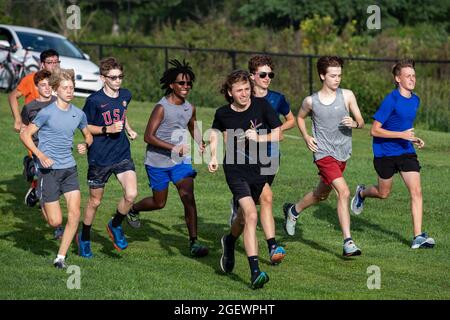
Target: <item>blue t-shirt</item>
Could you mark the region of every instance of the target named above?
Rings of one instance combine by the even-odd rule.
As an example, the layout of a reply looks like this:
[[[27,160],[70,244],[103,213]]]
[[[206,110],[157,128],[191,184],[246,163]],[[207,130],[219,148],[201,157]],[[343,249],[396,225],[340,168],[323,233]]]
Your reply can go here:
[[[420,101],[419,97],[413,93],[410,98],[403,97],[397,88],[385,97],[379,108],[373,117],[373,119],[381,123],[383,129],[390,131],[402,132],[413,127]],[[415,154],[415,150],[413,144],[408,140],[396,138],[387,138],[373,137],[373,152],[375,157],[399,156],[405,154]]]
[[[88,150],[88,161],[89,165],[102,166],[107,166],[118,163],[126,159],[131,159],[130,144],[125,131],[126,114],[129,103],[131,100],[131,93],[126,89],[119,89],[119,96],[115,98],[110,97],[105,94],[103,88],[98,91],[90,95],[87,99],[83,110],[87,117],[88,124],[98,126],[108,126],[119,121],[124,121],[124,128],[120,133],[93,135],[93,143]]]
[[[284,95],[278,92],[269,90],[268,91],[267,95],[263,97],[268,101],[279,117],[281,115],[286,116],[291,111],[290,106],[286,99]],[[279,155],[279,142],[273,142],[268,144],[268,156],[275,156],[275,157]]]
[[[36,116],[32,122],[39,128],[38,134],[39,142],[38,149],[51,159],[55,162],[49,169],[63,169],[75,167],[76,163],[73,157],[72,152],[73,136],[77,128],[81,130],[87,126],[87,120],[85,114],[78,108],[71,104],[67,110],[60,109],[55,102],[40,111]],[[38,165],[41,169],[43,167],[38,160]]]

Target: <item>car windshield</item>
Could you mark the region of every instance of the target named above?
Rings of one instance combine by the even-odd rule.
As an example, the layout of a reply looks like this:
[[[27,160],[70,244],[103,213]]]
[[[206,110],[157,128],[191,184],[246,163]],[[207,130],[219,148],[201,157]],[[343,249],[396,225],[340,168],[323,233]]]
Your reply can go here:
[[[23,48],[27,48],[37,52],[41,52],[48,49],[53,49],[57,51],[60,56],[65,56],[73,58],[85,59],[83,55],[82,51],[69,41],[67,39],[44,35],[26,32],[16,32],[22,44]]]

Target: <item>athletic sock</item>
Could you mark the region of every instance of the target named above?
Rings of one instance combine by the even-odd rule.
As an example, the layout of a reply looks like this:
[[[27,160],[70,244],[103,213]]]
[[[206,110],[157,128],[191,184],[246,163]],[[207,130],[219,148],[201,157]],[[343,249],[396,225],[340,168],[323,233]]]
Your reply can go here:
[[[65,255],[59,255],[58,253],[57,258],[59,260],[65,260]]]
[[[190,237],[189,243],[190,241],[190,246],[191,246],[197,241],[197,237]]]
[[[90,235],[91,225],[86,225],[83,223],[82,222],[82,227],[81,240],[84,241],[90,241]]]
[[[298,216],[300,212],[297,212],[296,209],[296,205],[294,204],[295,205],[291,206],[290,211],[290,213],[296,217]]]
[[[344,243],[345,245],[348,241],[352,240],[352,237],[350,237],[345,239],[344,238]]]
[[[269,252],[270,255],[271,250],[276,248],[277,247],[277,243],[275,239],[276,238],[269,238],[271,239],[267,239],[267,243]]]
[[[121,214],[117,209],[116,212],[116,213],[112,221],[112,227],[116,228],[117,227],[121,224],[124,219],[126,215]]]
[[[258,276],[260,272],[259,267],[258,256],[252,256],[248,257],[248,259],[251,273],[251,277],[252,281]]]

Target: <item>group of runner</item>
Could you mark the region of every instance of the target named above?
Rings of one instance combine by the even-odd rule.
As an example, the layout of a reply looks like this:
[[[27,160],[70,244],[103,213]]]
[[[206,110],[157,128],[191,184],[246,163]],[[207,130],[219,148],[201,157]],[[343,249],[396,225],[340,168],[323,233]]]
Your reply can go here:
[[[378,176],[378,184],[368,187],[360,183],[351,202],[349,187],[342,176],[352,152],[352,130],[364,128],[364,121],[352,90],[340,88],[344,60],[335,56],[324,56],[318,59],[317,70],[323,87],[304,99],[296,119],[284,95],[269,89],[275,68],[270,56],[258,55],[249,59],[248,70],[235,70],[227,76],[221,88],[226,104],[216,110],[210,133],[208,149],[196,124],[196,109],[187,99],[196,78],[190,63],[173,60],[159,81],[165,94],[153,109],[143,136],[147,147],[144,165],[153,195],[137,201],[137,178],[128,140],[135,140],[138,135],[132,128],[127,114],[132,94],[121,86],[124,76],[123,66],[113,57],[100,61],[100,75],[104,87],[88,97],[82,110],[71,104],[75,88],[74,70],[59,68],[59,54],[52,49],[41,53],[41,70],[25,77],[9,97],[14,124],[36,167],[36,177],[26,195],[26,203],[31,206],[39,201],[43,215],[50,226],[55,227],[55,238],[61,238],[60,248],[53,263],[56,268],[65,268],[65,257],[74,237],[81,257],[92,258],[90,231],[97,211],[102,201],[105,185],[113,173],[124,190],[113,217],[105,226],[114,246],[119,252],[129,247],[122,226],[124,219],[133,228],[141,227],[141,212],[162,209],[166,204],[170,181],[176,186],[182,204],[189,236],[189,251],[194,258],[208,255],[208,247],[198,241],[197,210],[194,193],[194,179],[197,173],[192,167],[190,141],[192,136],[200,152],[210,151],[209,172],[217,172],[219,165],[218,153],[222,140],[226,144],[223,165],[226,181],[231,192],[230,232],[221,238],[222,252],[220,267],[224,273],[232,273],[235,263],[235,244],[241,233],[250,269],[250,286],[257,290],[270,280],[268,274],[260,270],[256,231],[258,220],[257,204],[260,204],[260,220],[267,244],[271,264],[280,264],[287,252],[276,240],[273,207],[272,186],[282,158],[279,145],[286,131],[297,125],[318,169],[320,178],[317,187],[297,202],[284,204],[284,228],[289,236],[295,236],[296,222],[307,208],[326,199],[333,189],[337,196],[337,213],[343,236],[343,256],[356,256],[362,253],[350,234],[350,209],[355,214],[361,214],[366,198],[386,199],[391,191],[394,173],[399,172],[410,193],[413,224],[412,248],[432,248],[435,243],[422,229],[422,197],[420,179],[420,167],[414,147],[422,148],[425,141],[415,136],[413,126],[420,100],[413,92],[415,85],[415,66],[412,60],[400,60],[392,69],[396,88],[386,96],[375,114],[371,132],[373,139],[374,166]],[[72,154],[73,137],[77,128],[81,130],[85,142],[77,145],[78,153],[87,155],[89,196],[80,232],[77,233],[80,219],[80,190],[76,164]],[[63,216],[59,201],[63,194],[67,203],[67,224],[62,228]],[[20,96],[28,98],[21,114],[18,110]],[[308,131],[305,120],[309,115],[312,121],[311,136]]]

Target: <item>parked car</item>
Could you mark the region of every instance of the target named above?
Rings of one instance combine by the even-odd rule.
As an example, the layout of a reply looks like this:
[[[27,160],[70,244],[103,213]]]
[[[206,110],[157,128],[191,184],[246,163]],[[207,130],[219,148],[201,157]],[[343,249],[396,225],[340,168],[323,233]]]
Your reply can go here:
[[[26,27],[0,24],[0,40],[3,45],[9,43],[10,48],[16,47],[17,51],[14,54],[17,60],[23,61],[23,57],[27,54],[25,64],[27,66],[39,64],[39,57],[41,52],[48,49],[54,49],[60,54],[61,68],[73,68],[75,71],[75,95],[85,97],[94,92],[99,90],[103,85],[100,79],[99,67],[90,60],[89,56],[66,38],[59,34],[38,29]],[[0,80],[0,88],[2,84]]]

